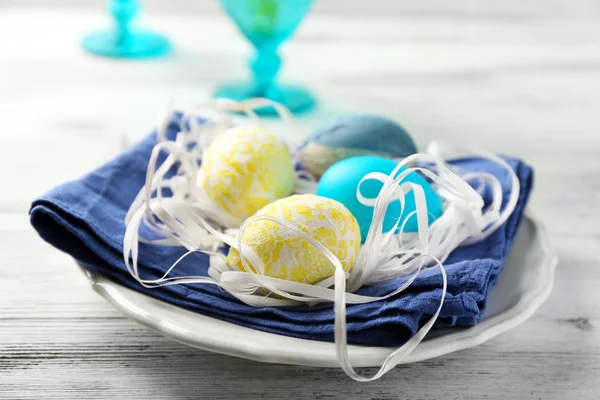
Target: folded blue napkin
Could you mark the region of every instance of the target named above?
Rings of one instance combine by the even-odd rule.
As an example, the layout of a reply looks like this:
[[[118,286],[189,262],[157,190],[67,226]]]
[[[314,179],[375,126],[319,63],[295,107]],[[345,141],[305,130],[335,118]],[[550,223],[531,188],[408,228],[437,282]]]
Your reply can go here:
[[[198,284],[169,286],[155,289],[146,289],[133,279],[126,269],[122,257],[122,246],[125,229],[124,218],[131,203],[144,182],[147,164],[152,149],[156,142],[156,134],[152,135],[107,164],[80,179],[61,185],[33,202],[30,212],[31,223],[44,240],[75,258],[86,268],[96,271],[125,286],[172,304],[222,320],[264,331],[313,340],[333,341],[334,315],[331,304],[277,308],[258,308],[246,305],[215,286]],[[519,160],[506,158],[518,176],[521,184],[521,193],[515,211],[504,225],[482,242],[455,250],[445,263],[448,275],[448,292],[436,327],[465,326],[475,324],[483,315],[489,290],[496,281],[522,218],[524,209],[532,187],[533,173],[531,168]],[[347,325],[349,342],[373,345],[398,345],[409,339],[435,312],[440,302],[442,279],[438,268],[432,268],[421,273],[408,290],[388,300],[365,304],[347,305]],[[184,253],[184,249],[141,244],[139,259],[141,277],[148,279],[160,278],[165,270]],[[455,161],[455,165],[469,170],[490,172],[500,179],[506,194],[511,184],[508,175],[496,164],[480,159],[464,159]],[[176,275],[206,275],[209,257],[199,253],[187,257],[174,271]],[[397,288],[404,279],[361,289],[358,293],[375,296],[386,294]],[[174,119],[168,128],[171,136],[177,131],[178,123]]]

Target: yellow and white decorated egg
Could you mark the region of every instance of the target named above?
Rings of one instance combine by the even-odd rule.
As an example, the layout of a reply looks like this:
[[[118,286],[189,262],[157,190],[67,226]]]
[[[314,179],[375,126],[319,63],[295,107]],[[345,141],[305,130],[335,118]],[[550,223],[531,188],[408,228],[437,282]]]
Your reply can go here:
[[[282,141],[263,127],[255,126],[241,126],[232,128],[217,136],[208,148],[203,158],[200,177],[201,183],[208,197],[219,205],[230,214],[242,220],[248,218],[264,206],[291,193],[294,180],[294,167],[291,155]]]
[[[310,194],[292,196],[275,201],[258,211],[256,215],[265,215],[277,217],[295,223],[301,231],[309,235],[328,249],[339,259],[345,271],[350,271],[356,261],[360,249],[361,237],[358,222],[345,206],[334,200]],[[334,265],[317,249],[301,237],[273,221],[259,220],[248,225],[243,233],[242,242],[249,247],[262,262],[264,266],[263,275],[308,284],[314,284],[333,275],[335,271]],[[245,271],[244,267],[240,259],[238,251],[232,248],[227,256],[227,263],[230,268]],[[255,268],[246,256],[248,264],[257,272]]]

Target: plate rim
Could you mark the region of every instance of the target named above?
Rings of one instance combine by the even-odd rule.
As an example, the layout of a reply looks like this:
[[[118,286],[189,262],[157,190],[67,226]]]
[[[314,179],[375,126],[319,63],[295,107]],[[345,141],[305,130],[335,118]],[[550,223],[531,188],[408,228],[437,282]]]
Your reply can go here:
[[[96,272],[92,272],[80,266],[94,291],[106,300],[123,315],[139,323],[164,336],[189,346],[209,351],[262,362],[325,367],[338,367],[337,358],[331,359],[331,352],[335,353],[335,347],[333,343],[296,338],[257,330],[224,321],[184,309],[125,287]],[[422,342],[415,350],[402,360],[400,364],[405,364],[422,361],[479,345],[521,324],[531,317],[550,295],[554,282],[554,273],[559,259],[551,244],[545,225],[528,209],[524,214],[533,224],[539,236],[543,257],[540,263],[544,265],[543,272],[533,288],[525,293],[510,309],[470,327]],[[277,347],[269,349],[259,343],[240,340],[237,344],[224,341],[220,338],[208,338],[175,325],[166,323],[138,305],[134,304],[123,295],[124,290],[146,298],[152,303],[157,302],[163,307],[173,307],[182,312],[189,313],[196,318],[218,325],[226,324],[239,328],[242,333],[247,329],[275,340],[293,341],[298,345],[299,351],[277,351]],[[390,352],[394,351],[397,347],[388,347],[357,345],[348,345],[350,359],[355,367],[378,366]],[[307,358],[302,350],[307,348],[301,344],[321,347],[324,353],[317,358]]]

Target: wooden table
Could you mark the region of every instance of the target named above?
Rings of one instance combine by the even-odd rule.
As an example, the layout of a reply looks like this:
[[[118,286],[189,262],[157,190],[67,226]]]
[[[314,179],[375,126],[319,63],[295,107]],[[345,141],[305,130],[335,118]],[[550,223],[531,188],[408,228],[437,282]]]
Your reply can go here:
[[[561,259],[552,296],[529,322],[478,347],[417,364],[399,367],[374,384],[353,383],[339,370],[261,364],[193,349],[171,341],[126,319],[92,292],[70,258],[44,243],[30,227],[27,215],[29,204],[36,196],[103,163],[122,149],[123,138],[132,142],[150,129],[160,108],[169,97],[206,99],[216,83],[248,76],[242,59],[250,54],[249,48],[215,4],[195,2],[189,14],[183,1],[173,3],[173,12],[162,13],[168,2],[150,2],[147,23],[168,33],[177,45],[177,52],[169,59],[151,62],[114,61],[88,56],[78,47],[78,39],[88,30],[107,22],[96,3],[50,9],[39,8],[36,1],[0,2],[0,116],[2,141],[0,207],[0,399],[79,399],[83,398],[164,399],[364,398],[371,399],[597,399],[600,395],[600,111],[600,8],[586,1],[520,2],[435,2],[341,2],[321,1],[283,53],[288,61],[282,76],[287,80],[304,82],[318,93],[322,108],[301,122],[308,127],[334,112],[353,110],[372,111],[388,115],[403,123],[422,145],[433,139],[472,143],[524,158],[536,168],[538,182],[530,206],[547,225]]]

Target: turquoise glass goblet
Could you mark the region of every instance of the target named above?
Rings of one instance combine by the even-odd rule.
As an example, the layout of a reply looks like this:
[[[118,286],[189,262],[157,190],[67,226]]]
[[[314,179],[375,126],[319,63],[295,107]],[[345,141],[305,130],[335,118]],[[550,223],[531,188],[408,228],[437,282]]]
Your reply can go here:
[[[275,79],[283,61],[277,53],[279,46],[291,36],[311,7],[313,0],[220,0],[225,10],[243,34],[252,44],[257,51],[250,61],[250,66],[253,78],[253,82],[236,84],[229,84],[219,87],[215,93],[215,97],[232,99],[238,101],[256,97],[264,97],[282,104],[295,113],[306,112],[315,106],[314,97],[305,89],[298,87],[279,84]],[[274,110],[270,107],[264,107],[254,111],[263,115],[274,114]]]
[[[120,58],[151,58],[164,56],[171,52],[171,46],[168,40],[163,36],[155,32],[137,29],[132,26],[133,18],[142,11],[138,0],[111,0],[109,4],[109,10],[114,19],[115,25],[113,29],[109,30],[94,32],[85,37],[82,44],[85,49],[90,52],[102,56]]]

